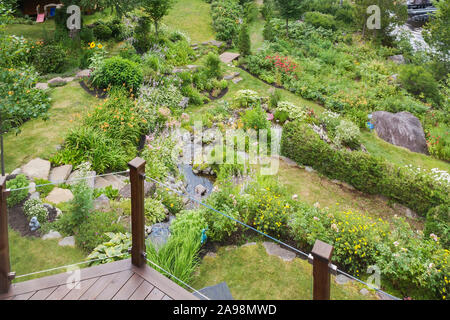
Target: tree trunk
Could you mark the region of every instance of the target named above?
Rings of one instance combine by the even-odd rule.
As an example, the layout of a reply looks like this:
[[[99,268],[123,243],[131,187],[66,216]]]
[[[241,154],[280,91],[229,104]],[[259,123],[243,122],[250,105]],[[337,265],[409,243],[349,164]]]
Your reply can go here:
[[[286,35],[288,39],[289,37],[289,30],[288,19],[286,19]]]
[[[157,37],[158,35],[158,22],[156,21],[154,21],[155,31]]]

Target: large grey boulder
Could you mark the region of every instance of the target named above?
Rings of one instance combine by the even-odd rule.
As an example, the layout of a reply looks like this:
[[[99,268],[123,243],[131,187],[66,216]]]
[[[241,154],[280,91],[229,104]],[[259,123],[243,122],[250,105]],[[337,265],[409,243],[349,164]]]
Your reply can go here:
[[[145,197],[148,197],[153,195],[156,190],[156,185],[153,183],[149,183],[151,182],[144,181],[144,191]],[[120,188],[119,194],[121,198],[131,198],[131,184],[127,184],[129,185],[125,185],[121,190]]]
[[[66,237],[59,241],[58,245],[61,246],[66,246],[75,247],[75,240],[74,236],[69,236],[71,237]]]
[[[402,112],[394,114],[389,112],[381,111],[377,111],[372,114],[374,127],[379,137],[384,140],[394,145],[406,148],[413,152],[428,154],[428,150],[424,132],[420,120],[409,112]]]
[[[52,169],[50,173],[49,181],[53,183],[61,183],[66,181],[70,174],[72,170],[72,165],[62,165],[64,166],[57,167]]]
[[[67,181],[68,184],[71,185],[75,184],[82,180],[84,180],[86,181],[88,186],[92,188],[94,188],[95,182],[96,171],[91,171],[87,173],[86,177],[83,178],[81,172],[78,170],[76,170],[71,173]]]
[[[263,246],[265,247],[267,254],[272,255],[274,255],[279,257],[283,260],[287,262],[293,261],[296,256],[296,254],[291,251],[287,250],[288,249],[281,248],[281,246],[275,243],[271,242],[263,242]]]
[[[387,58],[397,64],[402,65],[400,64],[405,64],[405,59],[403,55],[393,55],[395,56],[391,56]]]
[[[49,161],[41,159],[42,158],[37,158],[32,160],[22,167],[22,173],[29,177],[30,178],[48,179],[51,165]]]
[[[94,210],[99,211],[106,212],[110,210],[111,208],[110,203],[110,199],[106,196],[102,194],[101,196],[94,200]]]

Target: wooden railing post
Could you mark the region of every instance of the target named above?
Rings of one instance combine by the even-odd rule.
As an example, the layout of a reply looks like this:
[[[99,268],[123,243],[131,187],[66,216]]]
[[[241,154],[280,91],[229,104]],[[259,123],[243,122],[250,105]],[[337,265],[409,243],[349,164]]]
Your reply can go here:
[[[10,287],[13,276],[10,270],[9,241],[8,236],[8,215],[7,204],[6,200],[9,192],[6,189],[6,177],[1,175],[0,180],[0,293],[4,293],[8,292]]]
[[[313,300],[330,300],[330,289],[331,277],[330,273],[331,259],[333,248],[332,246],[317,239],[311,253],[313,260],[312,262],[313,266]]]
[[[146,256],[145,241],[145,227],[144,198],[145,165],[146,161],[140,158],[136,158],[128,163],[130,170],[131,196],[131,209],[132,231],[132,239],[131,260],[133,265],[140,267],[146,264],[145,254]]]

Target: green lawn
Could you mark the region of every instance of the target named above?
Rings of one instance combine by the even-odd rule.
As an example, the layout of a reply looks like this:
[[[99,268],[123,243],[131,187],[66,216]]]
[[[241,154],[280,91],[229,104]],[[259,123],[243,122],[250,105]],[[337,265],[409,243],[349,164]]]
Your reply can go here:
[[[230,247],[223,247],[218,250],[217,257],[204,257],[194,277],[193,287],[197,289],[217,284],[225,281],[230,289],[232,296],[236,300],[312,300],[312,266],[305,260],[296,257],[292,262],[285,262],[278,257],[268,255],[261,243],[251,246],[234,248]],[[359,295],[360,286],[350,282],[344,285],[336,285],[332,276],[331,298],[335,300],[352,300],[375,299],[375,295],[371,293],[367,296]]]
[[[210,11],[210,5],[203,0],[180,0],[175,3],[168,16],[164,18],[163,22],[171,28],[180,30],[188,33],[191,38],[191,43],[202,42],[214,39],[214,31],[212,27],[212,21]]]
[[[22,237],[16,232],[10,229],[9,234],[10,249],[11,269],[17,276],[50,269],[57,267],[64,266],[84,261],[87,255],[78,248],[66,247],[62,247],[58,245],[58,240],[43,240],[39,238]],[[20,278],[14,281],[17,282],[24,281],[36,278],[47,276],[52,274],[66,272],[63,268],[62,270],[41,274]]]
[[[84,109],[92,106],[100,100],[87,94],[80,86],[78,82],[74,81],[62,87],[51,89],[50,94],[52,100],[52,104],[49,113],[49,120],[45,121],[38,119],[27,121],[21,128],[21,133],[17,135],[13,134],[7,134],[4,139],[5,157],[6,172],[10,172],[30,160],[36,157],[40,157],[47,158],[56,152],[56,147],[62,143],[64,137],[68,130],[74,126]]]
[[[41,40],[50,35],[54,32],[55,28],[54,20],[48,20],[43,23],[40,23],[31,25],[25,24],[11,24],[6,26],[5,30],[6,34],[22,36],[29,39],[36,40]]]

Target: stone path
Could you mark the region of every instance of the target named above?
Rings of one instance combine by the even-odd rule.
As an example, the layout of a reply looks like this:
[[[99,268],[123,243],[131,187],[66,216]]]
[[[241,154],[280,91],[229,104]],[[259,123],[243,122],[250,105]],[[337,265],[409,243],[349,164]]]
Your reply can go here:
[[[45,82],[37,83],[35,87],[36,88],[42,90],[46,90],[50,88],[51,87],[59,86],[63,86],[70,82],[90,76],[91,72],[89,69],[79,71],[74,77],[58,77],[48,80],[50,81]]]
[[[234,60],[239,58],[241,54],[229,52],[224,52],[224,53],[219,56],[221,57],[219,57],[222,62],[227,64],[232,62]]]
[[[266,251],[269,255],[274,255],[279,257],[284,261],[288,262],[293,261],[296,256],[296,254],[286,249],[282,248],[278,244],[271,242],[263,242],[263,246],[265,247]]]

